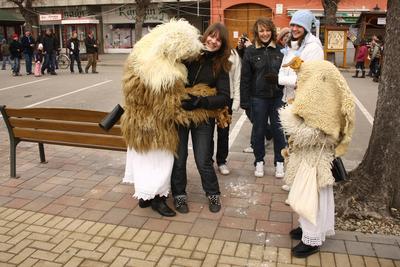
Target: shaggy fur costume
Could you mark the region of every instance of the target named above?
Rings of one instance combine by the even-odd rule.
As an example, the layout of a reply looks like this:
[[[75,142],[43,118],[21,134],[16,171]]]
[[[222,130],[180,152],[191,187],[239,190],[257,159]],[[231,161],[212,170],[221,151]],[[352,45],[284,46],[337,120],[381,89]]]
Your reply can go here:
[[[303,159],[313,167],[316,163],[323,144],[325,143],[325,147],[322,152],[321,157],[317,166],[317,178],[319,188],[334,184],[334,179],[331,172],[331,163],[335,154],[340,155],[344,154],[351,139],[354,125],[354,101],[347,83],[334,65],[326,61],[303,62],[298,70],[298,78],[296,96],[293,103],[280,110],[280,118],[282,126],[286,134],[290,136],[289,141],[289,151],[283,152],[289,156],[286,162],[285,182],[290,185],[292,184],[297,171],[298,167]]]
[[[186,111],[181,108],[181,100],[189,98],[187,92],[196,95],[207,96],[216,94],[216,90],[203,85],[198,85],[192,88],[185,88],[187,77],[186,67],[182,64],[182,60],[189,60],[198,57],[203,46],[200,42],[198,30],[187,22],[182,20],[177,21],[173,20],[171,22],[158,26],[145,36],[136,44],[125,65],[123,80],[123,93],[125,100],[124,113],[121,119],[121,125],[122,133],[129,148],[133,148],[138,152],[145,152],[158,149],[165,150],[175,153],[178,142],[178,136],[176,124],[181,124],[187,126],[193,123],[198,124],[207,120],[211,117],[222,117],[221,121],[226,124],[230,118],[223,115],[223,110],[215,111],[200,109],[192,111]]]

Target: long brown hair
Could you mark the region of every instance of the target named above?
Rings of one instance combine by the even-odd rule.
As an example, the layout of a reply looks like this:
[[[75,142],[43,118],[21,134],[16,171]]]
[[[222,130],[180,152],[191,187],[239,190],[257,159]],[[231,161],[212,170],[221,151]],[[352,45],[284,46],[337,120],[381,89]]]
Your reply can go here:
[[[274,42],[276,42],[277,35],[276,31],[276,27],[272,21],[272,20],[265,18],[258,18],[253,27],[254,40],[259,44],[261,44],[262,43],[259,37],[258,32],[258,26],[264,26],[267,30],[271,31],[271,40]]]
[[[291,35],[291,37],[289,41],[288,40],[287,44],[291,49],[291,41],[295,41],[297,40],[298,46],[299,47],[301,47],[302,44],[305,38],[305,37],[308,33],[308,32],[304,27],[300,26],[301,27],[305,30],[304,31],[303,35],[298,38],[298,39],[294,39],[293,35]]]
[[[218,22],[212,24],[207,28],[202,37],[201,41],[204,44],[208,36],[218,35],[221,41],[221,46],[217,53],[217,54],[213,61],[213,70],[215,75],[219,74],[222,68],[225,72],[229,72],[232,64],[229,59],[231,53],[231,49],[229,43],[228,31],[224,25]]]

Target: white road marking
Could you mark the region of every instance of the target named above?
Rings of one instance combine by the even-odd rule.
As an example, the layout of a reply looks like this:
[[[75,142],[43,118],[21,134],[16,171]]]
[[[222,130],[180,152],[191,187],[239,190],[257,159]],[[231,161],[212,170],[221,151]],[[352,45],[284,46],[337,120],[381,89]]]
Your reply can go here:
[[[24,107],[25,108],[29,108],[48,102],[54,100],[70,95],[86,90],[91,88],[105,84],[110,82],[113,80],[107,80],[96,84],[79,89],[65,94],[54,97],[38,102]]]
[[[353,94],[356,104],[364,115],[370,124],[373,125],[374,120],[373,116],[370,115],[370,114],[365,107],[355,95]]]
[[[45,78],[43,79],[37,80],[24,83],[11,86],[3,88],[0,88],[0,91],[4,91],[10,89],[23,86],[30,84],[31,84],[43,81],[49,80],[51,78]]]
[[[229,149],[230,149],[232,145],[235,141],[245,121],[247,117],[245,113],[245,111],[243,111],[242,114],[239,119],[236,123],[234,127],[230,133],[229,138]]]

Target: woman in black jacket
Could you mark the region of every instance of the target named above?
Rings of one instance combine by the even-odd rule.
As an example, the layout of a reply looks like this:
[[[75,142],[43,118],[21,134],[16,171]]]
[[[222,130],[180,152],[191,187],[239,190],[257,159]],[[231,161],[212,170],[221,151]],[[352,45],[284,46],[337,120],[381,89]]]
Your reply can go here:
[[[191,87],[197,84],[204,84],[217,89],[217,96],[199,97],[191,96],[191,99],[182,101],[182,107],[187,110],[191,110],[199,108],[210,109],[217,109],[228,105],[230,100],[229,73],[231,65],[229,61],[230,52],[227,29],[220,23],[216,23],[209,26],[202,37],[205,49],[201,56],[196,60],[186,64],[188,71],[188,82],[187,86]],[[217,177],[211,161],[211,139],[213,134],[215,123],[214,119],[210,119],[208,122],[197,125],[192,124],[189,128],[179,126],[179,140],[178,154],[175,159],[171,179],[172,193],[174,197],[174,203],[178,212],[183,213],[189,212],[187,203],[186,190],[187,179],[186,166],[188,151],[188,142],[189,132],[191,132],[195,162],[201,177],[203,189],[209,200],[209,208],[211,212],[217,212],[221,209],[219,185]]]
[[[253,28],[255,40],[255,45],[245,49],[242,65],[240,88],[241,96],[241,107],[246,110],[250,110],[253,126],[254,142],[253,146],[255,159],[255,177],[264,177],[264,166],[265,148],[264,139],[266,131],[266,121],[270,118],[271,129],[274,145],[274,152],[275,176],[282,179],[284,175],[283,162],[283,158],[280,152],[286,146],[284,135],[279,120],[278,110],[283,104],[281,99],[283,93],[282,88],[278,83],[278,75],[283,56],[280,50],[282,48],[276,45],[276,28],[272,21],[268,19],[261,18],[256,21]]]

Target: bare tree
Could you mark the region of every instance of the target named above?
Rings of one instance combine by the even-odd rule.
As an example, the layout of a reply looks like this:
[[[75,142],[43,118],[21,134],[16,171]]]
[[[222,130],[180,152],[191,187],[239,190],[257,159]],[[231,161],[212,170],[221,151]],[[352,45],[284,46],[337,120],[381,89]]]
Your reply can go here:
[[[25,20],[25,30],[28,30],[32,32],[35,37],[37,36],[38,32],[38,16],[34,10],[33,9],[33,2],[37,1],[35,0],[6,0],[9,2],[13,3],[18,6],[20,12],[24,18]]]
[[[361,163],[355,170],[350,173],[350,182],[340,186],[336,196],[338,215],[343,217],[354,216],[359,217],[380,216],[394,215],[395,211],[400,211],[400,166],[399,162],[400,156],[400,93],[399,89],[400,79],[400,70],[397,65],[400,60],[400,51],[398,48],[398,37],[400,34],[400,1],[396,0],[388,0],[387,7],[388,7],[385,40],[384,61],[379,89],[372,133],[366,153]]]
[[[136,0],[136,4],[135,23],[135,42],[139,41],[141,39],[142,35],[142,30],[144,21],[146,17],[146,10],[150,4],[151,0]]]
[[[336,14],[339,2],[341,1],[339,0],[321,0],[324,10],[324,24],[327,25],[331,26],[335,26],[337,25],[336,20]]]

